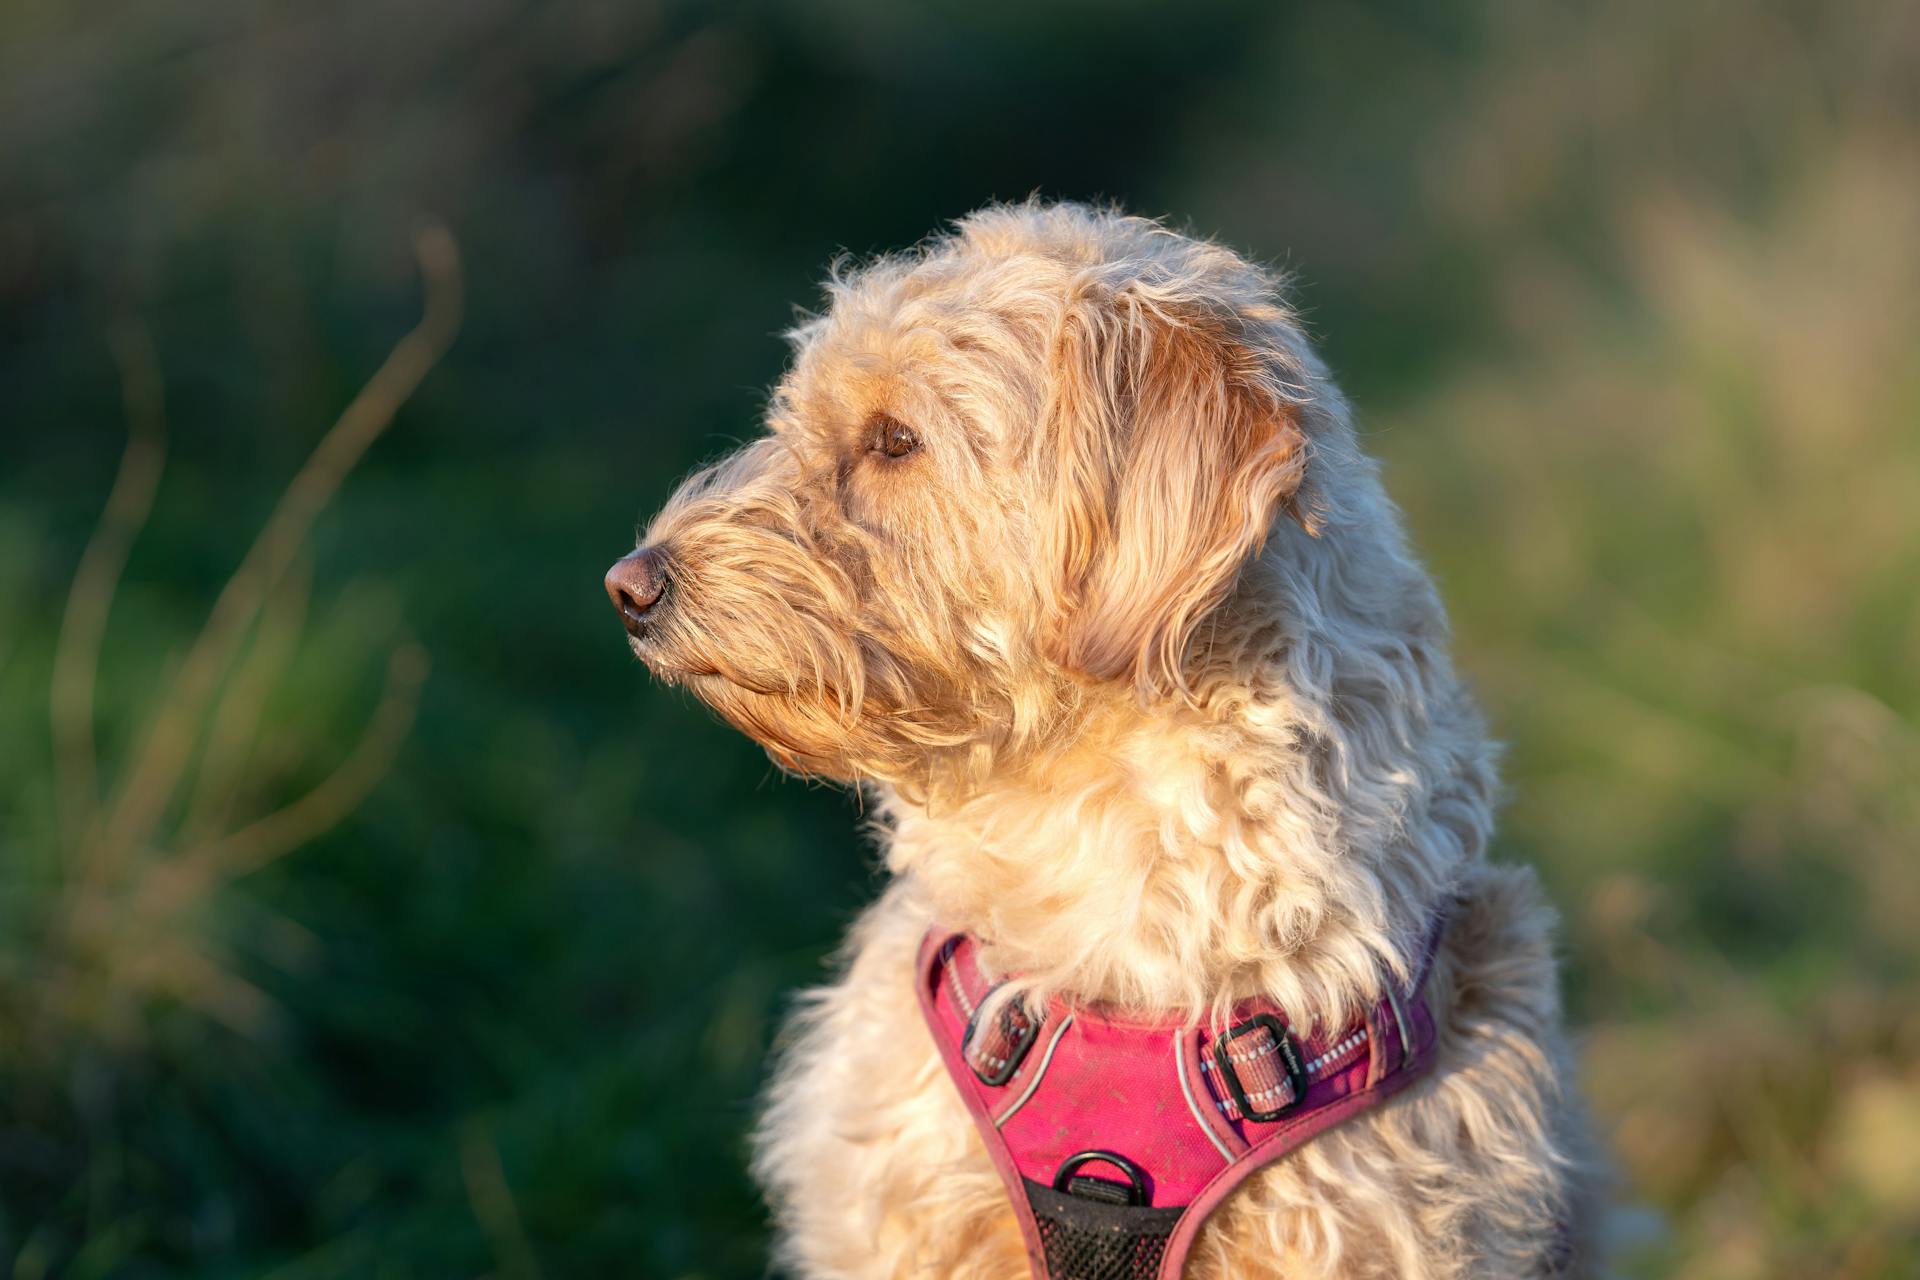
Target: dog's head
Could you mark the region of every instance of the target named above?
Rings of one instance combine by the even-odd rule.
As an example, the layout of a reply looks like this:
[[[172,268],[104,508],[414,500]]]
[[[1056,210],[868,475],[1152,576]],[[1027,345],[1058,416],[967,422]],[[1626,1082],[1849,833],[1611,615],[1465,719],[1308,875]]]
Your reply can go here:
[[[921,250],[833,276],[827,312],[795,330],[796,361],[772,397],[766,434],[684,485],[606,581],[638,653],[661,678],[685,684],[789,767],[835,777],[924,783],[940,764],[971,771],[1058,738],[1090,705],[1185,695],[1213,612],[1284,512],[1311,528],[1310,359],[1270,275],[1228,251],[1131,217],[1069,205],[1026,205],[985,210]]]

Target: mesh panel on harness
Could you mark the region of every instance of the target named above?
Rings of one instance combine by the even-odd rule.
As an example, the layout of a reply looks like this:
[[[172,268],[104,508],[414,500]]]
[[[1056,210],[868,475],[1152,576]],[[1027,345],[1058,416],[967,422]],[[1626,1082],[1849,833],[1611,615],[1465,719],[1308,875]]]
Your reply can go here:
[[[1170,1239],[1183,1210],[1110,1205],[1057,1191],[1027,1179],[1023,1185],[1036,1222],[1049,1276],[1057,1280],[1156,1280]]]

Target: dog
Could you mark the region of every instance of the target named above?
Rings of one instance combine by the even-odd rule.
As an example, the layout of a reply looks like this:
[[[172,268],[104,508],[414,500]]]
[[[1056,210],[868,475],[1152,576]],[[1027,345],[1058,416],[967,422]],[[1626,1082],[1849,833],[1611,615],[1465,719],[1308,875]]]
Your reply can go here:
[[[964,936],[1001,1009],[1074,1008],[1083,1018],[1161,1019],[1173,1040],[1219,1030],[1245,1000],[1284,1010],[1285,1028],[1367,1028],[1395,989],[1415,1000],[1433,1043],[1417,1080],[1249,1173],[1196,1227],[1183,1271],[1188,1277],[1491,1277],[1593,1274],[1599,1178],[1561,1027],[1551,913],[1530,871],[1485,860],[1497,792],[1493,744],[1450,659],[1447,617],[1276,275],[1225,247],[1113,209],[1035,201],[985,208],[914,250],[832,272],[824,312],[797,325],[792,367],[771,396],[765,435],[683,484],[605,581],[637,654],[660,679],[687,688],[792,771],[857,786],[872,814],[890,882],[850,932],[834,980],[798,1003],[756,1132],[754,1169],[773,1206],[781,1263],[804,1278],[1146,1276],[1156,1263],[1052,1258],[958,1066],[943,1049],[922,981],[931,936]],[[1066,1178],[1069,1192],[1107,1194],[1113,1180]],[[1409,1062],[1417,1035],[1401,1020],[1399,1059]]]

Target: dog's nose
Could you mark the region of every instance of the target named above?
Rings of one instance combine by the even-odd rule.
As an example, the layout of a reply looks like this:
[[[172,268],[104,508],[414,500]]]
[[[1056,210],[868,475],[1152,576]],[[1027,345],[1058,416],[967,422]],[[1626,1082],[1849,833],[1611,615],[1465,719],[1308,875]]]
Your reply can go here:
[[[617,561],[605,575],[604,584],[610,599],[629,634],[638,637],[645,631],[650,611],[658,604],[668,584],[664,557],[654,548],[641,548]]]

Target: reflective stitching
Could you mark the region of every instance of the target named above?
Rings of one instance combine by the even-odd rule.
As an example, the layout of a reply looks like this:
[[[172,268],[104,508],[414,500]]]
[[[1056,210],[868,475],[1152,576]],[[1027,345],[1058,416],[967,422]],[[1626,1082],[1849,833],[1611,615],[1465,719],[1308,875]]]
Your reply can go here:
[[[1387,998],[1395,1019],[1400,1042],[1400,1066],[1413,1056],[1413,1045],[1406,1019],[1397,990],[1390,979],[1387,985]]]
[[[1344,1040],[1329,1049],[1303,1068],[1310,1074],[1365,1042],[1369,1034],[1365,1027],[1357,1029]],[[1242,1056],[1229,1053],[1229,1059],[1237,1063],[1250,1061],[1277,1051],[1278,1046],[1271,1044],[1255,1054]],[[1217,1064],[1210,1058],[1203,1058],[1201,1065],[1204,1072],[1213,1073],[1218,1071]]]
[[[1236,1063],[1252,1062],[1278,1051],[1278,1043],[1269,1039],[1265,1045],[1250,1052],[1238,1053],[1229,1048],[1228,1053],[1229,1059]],[[1202,1058],[1202,1070],[1214,1070],[1216,1068],[1211,1058]]]
[[[1023,1092],[995,1120],[996,1127],[1004,1125],[1028,1100],[1034,1093],[1047,1071],[1061,1038],[1074,1021],[1074,1015],[1069,1014],[1056,1029],[1042,1058]]]
[[[1302,1068],[1311,1084],[1316,1074],[1347,1055],[1368,1040],[1369,1032],[1362,1026]],[[1291,1081],[1284,1080],[1262,1089],[1246,1093],[1249,1103],[1258,1103],[1265,1099],[1291,1090]],[[1222,1113],[1232,1118],[1241,1118],[1238,1105],[1232,1098],[1214,1103]],[[1213,1063],[1203,1059],[1202,1064],[1203,1070],[1218,1070]]]
[[[1200,1110],[1186,1072],[1182,1037],[1176,1034],[1173,1038],[1173,1046],[1177,1076],[1187,1105],[1197,1124],[1222,1157],[1231,1164],[1235,1158],[1215,1133]]]
[[[946,969],[946,974],[951,992],[956,1003],[962,1010],[967,1019],[971,1019],[975,1011],[975,1006],[966,993],[958,975],[958,963],[949,963]]]
[[[1259,1090],[1250,1091],[1246,1095],[1250,1101],[1266,1098],[1280,1093],[1291,1088],[1290,1082],[1283,1081]]]
[[[1237,1105],[1231,1098],[1227,1100],[1216,1102],[1216,1107],[1226,1116],[1233,1119],[1244,1119]],[[1277,1091],[1275,1088],[1247,1095],[1249,1102],[1256,1103],[1268,1093]],[[1265,1110],[1268,1108],[1256,1107],[1256,1109]]]
[[[1309,1076],[1334,1060],[1348,1053],[1366,1041],[1369,1033],[1363,1026],[1354,1032],[1345,1040],[1328,1050],[1319,1057],[1307,1064],[1304,1069]]]

